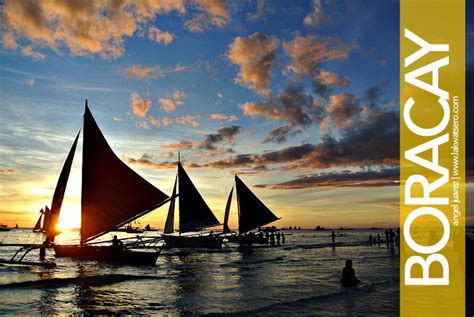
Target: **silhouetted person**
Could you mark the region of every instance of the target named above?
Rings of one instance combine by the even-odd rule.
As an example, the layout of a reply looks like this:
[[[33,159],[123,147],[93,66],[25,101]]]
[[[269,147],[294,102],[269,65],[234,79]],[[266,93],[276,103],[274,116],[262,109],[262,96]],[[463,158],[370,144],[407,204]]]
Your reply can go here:
[[[48,245],[49,244],[47,240],[45,240],[40,248],[39,253],[39,257],[40,261],[44,261],[45,260],[46,252],[46,248]]]
[[[276,235],[276,240],[278,245],[280,245],[280,232],[277,232]]]
[[[345,286],[356,286],[360,281],[356,278],[355,273],[355,271],[352,266],[352,260],[346,260],[346,262],[345,266],[342,270],[341,283]]]
[[[267,230],[265,233],[265,237],[266,243],[269,243],[269,234]]]
[[[285,236],[283,232],[281,234],[282,240],[282,244],[285,244]]]
[[[275,241],[275,236],[273,230],[270,234],[270,241],[271,245],[274,245]]]
[[[112,241],[112,245],[115,247],[122,247],[123,245],[122,241],[118,240],[117,236],[115,234]]]
[[[381,242],[381,238],[380,233],[377,233],[377,242],[380,247]]]
[[[335,230],[332,230],[331,234],[333,249],[335,246],[335,241],[336,235],[334,231]]]
[[[389,232],[387,228],[385,231],[386,242],[387,248],[389,245]]]
[[[372,243],[373,239],[371,233],[369,236],[369,245],[372,246]]]

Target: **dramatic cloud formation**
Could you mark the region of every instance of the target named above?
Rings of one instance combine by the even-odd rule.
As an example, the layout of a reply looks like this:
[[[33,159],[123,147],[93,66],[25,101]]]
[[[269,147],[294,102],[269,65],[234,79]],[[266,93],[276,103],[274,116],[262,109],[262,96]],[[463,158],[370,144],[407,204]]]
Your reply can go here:
[[[186,21],[185,26],[189,31],[194,32],[202,32],[207,29],[209,25],[213,25],[222,28],[227,22],[229,18],[229,14],[227,10],[220,0],[191,0],[194,6],[202,11],[202,13],[196,13],[190,20]]]
[[[135,79],[143,80],[153,78],[161,78],[166,76],[171,73],[183,72],[186,68],[183,66],[178,65],[174,67],[170,68],[162,68],[160,65],[150,66],[133,65],[126,68],[121,71],[122,74],[128,77]]]
[[[229,46],[227,54],[227,58],[233,63],[239,66],[240,70],[237,77],[235,78],[235,82],[252,89],[258,93],[264,95],[269,95],[268,85],[272,77],[272,71],[276,57],[276,51],[280,41],[274,37],[270,37],[262,33],[255,33],[246,38],[241,37],[237,37]]]
[[[162,31],[156,27],[150,27],[148,30],[148,38],[158,43],[163,43],[165,46],[169,44],[173,41],[174,37],[173,33]]]
[[[235,138],[239,135],[242,127],[234,125],[229,127],[222,127],[218,128],[216,133],[207,134],[205,138],[199,146],[199,148],[209,150],[217,150],[216,144],[224,143],[228,144],[232,144],[235,142]]]
[[[324,12],[323,12],[321,4],[321,0],[313,0],[313,3],[312,12],[305,17],[303,21],[305,25],[314,26],[318,27],[318,25],[319,27],[323,21],[324,23],[325,16]]]
[[[124,52],[124,39],[131,36],[137,31],[147,26],[160,14],[165,14],[175,11],[181,14],[186,14],[185,0],[167,0],[161,1],[139,0],[68,1],[70,0],[42,1],[24,0],[26,1],[7,0],[3,6],[2,19],[2,25],[6,31],[2,40],[4,46],[11,49],[19,48],[18,41],[27,42],[27,46],[42,47],[47,47],[58,53],[63,46],[67,48],[71,55],[83,56],[97,54],[104,58],[116,58],[122,56]],[[186,22],[186,27],[192,31],[202,31],[210,25],[223,27],[229,19],[229,15],[226,9],[219,0],[187,1],[197,11],[192,19]],[[148,35],[152,40],[168,44],[172,41],[172,34],[153,28]],[[39,57],[31,52],[33,57]]]
[[[228,158],[207,163],[199,166],[203,168],[216,168],[220,169],[241,167],[264,168],[277,168],[285,170],[305,170],[350,167],[393,166],[399,164],[399,113],[392,111],[384,111],[378,108],[367,107],[357,120],[357,124],[346,126],[340,129],[338,138],[328,135],[323,136],[321,142],[314,144],[305,144],[287,147],[279,150],[271,151],[260,154],[243,154],[232,156]]]
[[[349,171],[323,173],[319,174],[305,175],[300,176],[290,181],[274,184],[265,184],[257,185],[254,187],[273,189],[302,189],[316,187],[371,187],[394,186],[399,186],[399,168],[397,167],[383,169],[353,172]]]
[[[323,61],[334,60],[343,60],[347,59],[352,48],[351,46],[343,43],[339,39],[328,37],[319,37],[315,35],[309,35],[307,36],[297,36],[291,41],[283,44],[284,51],[292,58],[292,64],[288,66],[288,70],[300,75],[315,75],[315,72]]]
[[[133,93],[130,98],[131,109],[133,114],[139,117],[145,117],[152,103],[151,99],[147,98],[143,98],[137,93]]]

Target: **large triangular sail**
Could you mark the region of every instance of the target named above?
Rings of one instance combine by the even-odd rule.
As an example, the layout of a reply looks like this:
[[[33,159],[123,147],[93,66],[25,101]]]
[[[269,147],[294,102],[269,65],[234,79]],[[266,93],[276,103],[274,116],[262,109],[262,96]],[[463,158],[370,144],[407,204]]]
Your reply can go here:
[[[255,195],[240,179],[236,174],[235,178],[239,215],[239,233],[241,234],[270,223],[279,219],[279,218],[270,211]]]
[[[178,162],[178,172],[179,194],[179,198],[180,232],[186,232],[200,229],[212,226],[219,225],[219,221],[212,212],[188,176],[180,162]]]
[[[47,236],[50,241],[53,241],[55,236],[61,232],[57,228],[58,221],[61,208],[70,172],[72,165],[77,144],[80,132],[79,131],[75,139],[64,164],[59,177],[55,190],[51,206],[50,215],[48,223],[48,227],[44,228],[46,232]]]
[[[226,202],[226,207],[225,211],[223,229],[223,233],[230,233],[231,231],[228,225],[229,216],[230,212],[231,205],[233,192],[234,187],[233,186],[228,197],[227,204]]]
[[[170,203],[168,212],[165,224],[164,231],[165,234],[172,234],[174,231],[174,220],[175,202],[176,198],[172,198],[171,202]],[[171,198],[176,196],[177,182],[177,176],[176,176],[174,185]]]
[[[167,200],[168,196],[140,176],[119,159],[113,152],[94,119],[87,105],[87,100],[84,118],[83,145],[82,187],[81,208],[81,241],[85,242],[106,233],[127,223],[151,211]]]

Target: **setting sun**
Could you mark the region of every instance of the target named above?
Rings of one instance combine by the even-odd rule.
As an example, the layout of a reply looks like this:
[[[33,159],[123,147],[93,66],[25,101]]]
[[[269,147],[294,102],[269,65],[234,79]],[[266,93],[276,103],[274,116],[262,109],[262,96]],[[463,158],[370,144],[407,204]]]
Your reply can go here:
[[[59,216],[59,222],[57,226],[57,230],[65,230],[75,228],[80,228],[81,219],[80,212],[80,204],[73,203],[65,201],[62,206],[60,215]]]

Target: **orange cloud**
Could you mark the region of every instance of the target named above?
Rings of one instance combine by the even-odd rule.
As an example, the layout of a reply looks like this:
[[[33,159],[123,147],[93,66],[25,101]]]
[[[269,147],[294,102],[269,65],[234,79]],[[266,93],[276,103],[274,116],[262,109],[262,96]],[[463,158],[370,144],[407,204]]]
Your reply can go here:
[[[202,11],[202,13],[196,13],[190,20],[186,21],[185,26],[189,31],[194,32],[202,32],[210,26],[208,25],[213,25],[222,28],[226,24],[229,19],[229,14],[227,10],[220,0],[193,0],[192,2],[194,6],[198,9]]]
[[[238,120],[237,116],[235,115],[230,115],[230,116],[220,113],[213,113],[209,115],[209,118],[213,120],[223,121],[232,122]]]
[[[177,143],[166,145],[160,145],[160,148],[164,149],[173,150],[187,150],[192,149],[194,145],[193,142],[186,140],[182,140],[178,143]]]
[[[143,98],[137,93],[133,93],[130,98],[130,101],[132,109],[132,113],[137,116],[141,117],[145,117],[152,103],[151,99],[147,98]]]
[[[276,107],[267,106],[259,103],[253,102],[245,102],[241,107],[244,114],[245,115],[251,117],[263,116],[274,120],[284,120],[284,114]]]
[[[22,170],[20,169],[1,169],[0,172],[0,174],[21,174],[22,172]]]
[[[234,82],[252,89],[258,93],[264,95],[269,95],[270,92],[268,86],[272,76],[272,71],[276,58],[276,50],[279,44],[279,40],[274,37],[270,37],[262,33],[255,33],[246,38],[238,37],[229,45],[227,57],[231,62],[239,66],[240,70]]]
[[[2,39],[2,43],[4,47],[11,49],[15,49],[19,47],[18,43],[16,41],[14,34],[10,32],[7,32],[3,34]]]
[[[45,57],[45,55],[41,53],[34,51],[33,50],[31,46],[27,46],[22,48],[22,53],[24,56],[28,56],[31,57],[36,60],[44,59]]]
[[[171,73],[175,73],[184,71],[186,67],[178,65],[172,68],[162,68],[160,65],[150,66],[133,65],[126,68],[121,71],[122,74],[128,77],[136,79],[143,80],[153,78],[161,78],[166,76]]]
[[[362,111],[358,106],[357,100],[352,94],[342,93],[344,94],[335,95],[331,96],[329,105],[326,110],[332,122],[337,126],[346,126],[352,124],[352,119],[358,114]]]
[[[16,39],[22,38],[37,46],[46,46],[56,51],[63,45],[67,47],[72,55],[83,56],[93,54],[98,54],[104,58],[115,58],[121,56],[124,51],[123,47],[124,37],[131,37],[139,26],[155,18],[158,13],[165,13],[175,10],[184,13],[184,1],[134,1],[130,0],[118,1],[111,0],[97,1],[78,1],[58,0],[56,1],[6,1],[3,10],[6,27],[14,34]]]
[[[336,74],[332,72],[324,70],[322,70],[317,74],[315,79],[319,81],[321,84],[326,85],[334,85],[344,87],[348,85],[350,81],[348,77],[344,76],[344,77],[339,76]]]
[[[169,44],[173,41],[174,37],[173,33],[162,31],[155,27],[150,27],[148,30],[148,38],[158,43],[163,43],[165,46]]]
[[[159,101],[159,102],[161,105],[161,109],[168,112],[176,110],[176,106],[174,101],[171,99],[164,98],[160,98]]]
[[[181,106],[185,103],[181,100],[186,97],[188,96],[185,92],[177,90],[173,94],[171,98],[161,98],[160,97],[159,102],[161,105],[161,109],[168,112],[173,111],[175,111],[177,106]]]
[[[326,37],[318,37],[314,35],[309,35],[307,36],[297,36],[291,41],[283,44],[284,51],[292,58],[292,64],[288,66],[288,70],[300,75],[311,75],[323,60],[346,60],[352,48],[350,45],[345,44],[334,38]]]
[[[175,119],[175,121],[177,124],[186,125],[190,125],[194,127],[200,126],[200,121],[199,123],[196,119],[200,117],[198,116],[193,115],[187,114],[189,115],[182,116]]]
[[[222,28],[229,19],[229,13],[219,0],[204,0],[188,2],[184,0],[113,0],[91,1],[49,0],[40,1],[28,0],[23,1],[11,0],[6,0],[2,8],[2,26],[6,31],[3,36],[2,41],[3,46],[13,49],[19,48],[18,41],[27,42],[26,46],[39,47],[47,47],[57,52],[64,47],[74,56],[100,55],[104,59],[116,58],[123,55],[125,38],[133,36],[136,31],[146,28],[159,15],[176,11],[181,14],[186,14],[186,4],[190,3],[198,11],[190,22],[193,27],[186,25],[189,30],[206,29],[210,24]],[[170,44],[174,37],[170,32],[161,32],[157,27],[150,27],[149,32],[149,38],[160,43]]]

